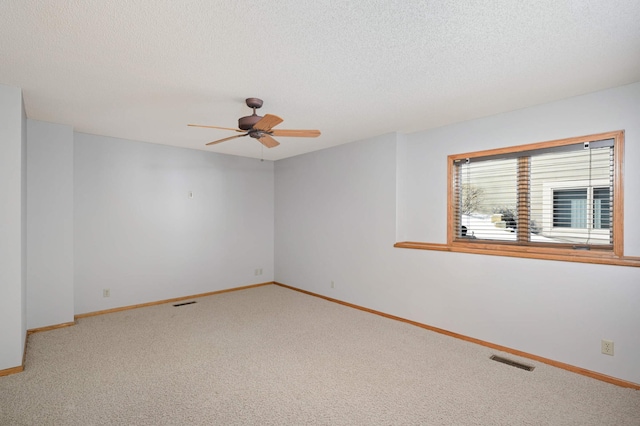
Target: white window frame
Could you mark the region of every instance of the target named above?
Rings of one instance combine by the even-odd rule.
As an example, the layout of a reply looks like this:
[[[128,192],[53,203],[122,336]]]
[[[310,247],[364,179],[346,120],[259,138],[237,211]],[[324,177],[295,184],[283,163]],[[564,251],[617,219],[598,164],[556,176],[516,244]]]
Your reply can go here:
[[[594,188],[608,187],[610,183],[606,180],[596,180],[589,182],[587,179],[582,181],[560,182],[545,182],[543,185],[543,200],[542,205],[543,209],[542,224],[542,235],[550,237],[557,237],[569,239],[572,237],[581,238],[587,232],[594,236],[603,237],[608,237],[611,231],[610,228],[593,228],[593,192]],[[587,189],[586,228],[560,227],[553,226],[553,204],[554,192],[557,190],[568,190],[571,189]]]

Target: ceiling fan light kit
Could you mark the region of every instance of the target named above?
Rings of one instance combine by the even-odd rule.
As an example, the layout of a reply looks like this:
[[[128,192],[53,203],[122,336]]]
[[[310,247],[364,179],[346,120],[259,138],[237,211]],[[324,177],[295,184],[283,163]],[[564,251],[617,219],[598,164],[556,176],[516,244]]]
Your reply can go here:
[[[319,130],[274,130],[273,128],[283,121],[280,117],[269,114],[262,116],[256,115],[256,109],[262,108],[263,102],[260,98],[247,98],[245,101],[248,107],[253,109],[253,114],[248,116],[242,117],[238,120],[238,129],[206,125],[189,124],[188,126],[226,130],[246,133],[240,135],[236,135],[207,143],[206,145],[212,145],[240,137],[249,136],[257,140],[264,146],[268,148],[277,147],[280,143],[271,136],[292,137],[316,137],[321,134]]]

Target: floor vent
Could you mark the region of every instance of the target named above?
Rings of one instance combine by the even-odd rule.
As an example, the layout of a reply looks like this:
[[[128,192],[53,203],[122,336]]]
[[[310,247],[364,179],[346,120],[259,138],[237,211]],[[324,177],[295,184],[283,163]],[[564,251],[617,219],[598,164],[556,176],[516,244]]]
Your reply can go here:
[[[509,359],[494,355],[493,355],[489,358],[492,360],[512,366],[518,368],[528,371],[533,371],[535,367],[523,364]]]
[[[172,305],[175,307],[178,307],[186,305],[194,304],[197,302],[195,301],[189,301],[191,302],[186,302]]]

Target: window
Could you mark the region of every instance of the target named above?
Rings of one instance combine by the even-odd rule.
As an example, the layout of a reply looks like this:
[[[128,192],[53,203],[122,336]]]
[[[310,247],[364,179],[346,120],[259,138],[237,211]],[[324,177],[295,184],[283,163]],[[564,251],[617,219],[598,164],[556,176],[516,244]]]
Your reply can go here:
[[[595,188],[592,187],[588,188],[553,190],[553,227],[575,228],[610,229],[611,210],[612,206],[610,201],[611,187]],[[588,206],[592,207],[592,212],[590,217]]]
[[[593,188],[593,228],[598,229],[610,229],[612,204],[611,203],[611,188],[607,187],[602,188]]]
[[[567,228],[587,228],[587,188],[583,189],[553,190],[553,226]]]
[[[567,250],[578,251],[587,256],[604,254],[622,256],[622,173],[623,131],[608,133],[501,149],[449,156],[450,189],[449,194],[449,245],[477,250],[519,250],[523,253],[564,253],[571,256]]]

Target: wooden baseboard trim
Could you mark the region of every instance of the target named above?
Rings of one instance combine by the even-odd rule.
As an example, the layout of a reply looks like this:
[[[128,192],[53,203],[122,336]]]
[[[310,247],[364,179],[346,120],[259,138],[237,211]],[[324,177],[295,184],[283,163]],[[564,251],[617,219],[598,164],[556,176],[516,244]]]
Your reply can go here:
[[[24,371],[24,367],[23,365],[15,367],[1,370],[0,371],[0,377],[15,374]]]
[[[28,335],[40,332],[48,331],[52,330],[76,325],[75,320],[74,322],[70,322],[52,325],[43,327],[35,328],[27,330],[27,335]]]
[[[74,315],[75,320],[88,317],[106,314],[140,308],[181,301],[183,300],[204,297],[213,295],[259,287],[274,284],[274,281],[261,283],[215,291],[193,295],[144,303],[140,304],[126,306],[104,310]]]
[[[562,369],[598,380],[613,384],[618,386],[640,390],[640,384],[638,384],[613,377],[564,363],[514,349],[467,336],[407,319],[346,302],[326,296],[283,284],[275,281],[273,284],[286,288],[349,307],[391,319],[403,322],[425,329],[459,339],[504,352],[543,363]]]

